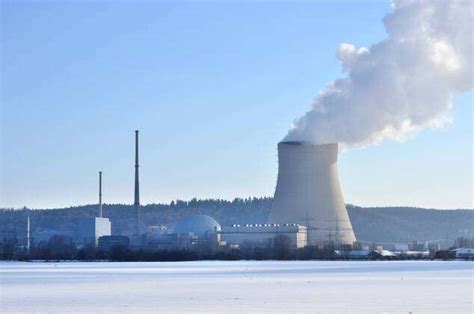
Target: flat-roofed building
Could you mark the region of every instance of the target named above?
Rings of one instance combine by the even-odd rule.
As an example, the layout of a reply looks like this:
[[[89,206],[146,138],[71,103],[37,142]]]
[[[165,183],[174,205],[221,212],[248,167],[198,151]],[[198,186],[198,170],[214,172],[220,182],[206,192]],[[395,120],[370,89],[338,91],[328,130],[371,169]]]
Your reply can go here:
[[[461,259],[474,259],[474,248],[458,248],[453,250],[455,254],[455,257]]]
[[[222,241],[224,241],[230,244],[240,244],[247,242],[262,243],[269,239],[274,239],[275,237],[283,235],[288,237],[291,241],[292,245],[298,248],[306,246],[308,238],[306,226],[295,224],[247,224],[243,225],[235,224],[233,225],[223,227],[220,233]]]
[[[90,218],[83,218],[79,219],[77,223],[77,227],[76,244],[79,246],[83,246],[92,244],[97,246],[98,240],[101,236],[107,236],[111,235],[111,223],[109,218],[97,217],[92,217]]]

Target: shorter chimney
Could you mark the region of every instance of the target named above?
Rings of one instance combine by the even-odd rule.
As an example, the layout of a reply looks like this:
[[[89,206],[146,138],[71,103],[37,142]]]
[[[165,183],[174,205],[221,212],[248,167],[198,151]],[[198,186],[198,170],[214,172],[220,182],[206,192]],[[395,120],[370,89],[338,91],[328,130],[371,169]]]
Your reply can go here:
[[[99,217],[103,217],[102,200],[102,171],[99,171]]]

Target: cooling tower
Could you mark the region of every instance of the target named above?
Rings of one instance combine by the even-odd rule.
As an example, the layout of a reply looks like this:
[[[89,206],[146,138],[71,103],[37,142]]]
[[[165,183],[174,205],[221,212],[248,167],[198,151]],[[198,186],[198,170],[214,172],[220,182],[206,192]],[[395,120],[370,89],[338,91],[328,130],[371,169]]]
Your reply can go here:
[[[346,244],[351,244],[356,240],[344,202],[338,178],[337,160],[338,154],[338,144],[315,145],[304,142],[281,142],[278,146],[279,169],[276,190],[268,222],[280,224],[287,223],[299,223],[308,227],[308,245],[314,245],[326,242],[330,242]]]

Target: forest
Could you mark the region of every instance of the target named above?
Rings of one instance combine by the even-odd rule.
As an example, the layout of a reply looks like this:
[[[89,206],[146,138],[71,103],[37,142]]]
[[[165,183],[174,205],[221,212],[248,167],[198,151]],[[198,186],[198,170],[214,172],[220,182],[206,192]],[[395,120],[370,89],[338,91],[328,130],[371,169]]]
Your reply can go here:
[[[442,210],[405,207],[361,207],[348,204],[347,208],[357,239],[365,241],[392,242],[402,242],[444,240],[453,243],[458,237],[472,237],[474,230],[474,211],[465,209],[449,210]],[[178,200],[165,204],[151,204],[140,207],[141,220],[144,225],[166,226],[171,229],[179,219],[193,213],[202,213],[213,217],[222,225],[253,223],[265,223],[271,207],[272,197],[239,199],[230,200],[206,199],[202,200],[194,199],[187,201]],[[86,205],[65,208],[49,209],[0,209],[0,234],[2,239],[14,237],[20,239],[26,234],[26,218],[29,213],[32,237],[44,231],[53,231],[71,235],[74,231],[77,218],[88,217],[97,215],[98,205]],[[131,233],[133,220],[133,206],[124,204],[104,204],[104,217],[110,218],[112,225],[112,234],[119,235],[127,235]]]

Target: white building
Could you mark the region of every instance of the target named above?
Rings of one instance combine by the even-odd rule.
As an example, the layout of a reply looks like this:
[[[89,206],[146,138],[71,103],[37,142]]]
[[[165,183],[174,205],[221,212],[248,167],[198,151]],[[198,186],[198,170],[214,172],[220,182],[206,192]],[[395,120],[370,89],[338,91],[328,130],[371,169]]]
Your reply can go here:
[[[194,214],[185,217],[177,222],[173,230],[172,231],[164,230],[153,230],[156,228],[150,228],[146,235],[142,246],[147,249],[190,249],[199,244],[212,246],[225,244],[220,239],[221,226],[216,220],[209,216],[201,214]]]
[[[455,252],[455,257],[461,259],[474,259],[474,248],[460,248],[452,250]]]
[[[98,240],[101,236],[111,236],[111,223],[109,218],[97,217],[92,217],[90,218],[82,218],[77,221],[77,226],[76,243],[78,246],[82,246],[90,244],[97,246]]]
[[[291,240],[292,244],[298,248],[303,247],[307,245],[307,227],[297,224],[251,224],[241,225],[235,224],[231,226],[224,227],[220,233],[222,240],[230,244],[241,244],[248,241],[249,242],[262,243],[269,239],[273,239],[278,236],[283,235],[287,236]]]

